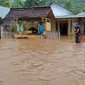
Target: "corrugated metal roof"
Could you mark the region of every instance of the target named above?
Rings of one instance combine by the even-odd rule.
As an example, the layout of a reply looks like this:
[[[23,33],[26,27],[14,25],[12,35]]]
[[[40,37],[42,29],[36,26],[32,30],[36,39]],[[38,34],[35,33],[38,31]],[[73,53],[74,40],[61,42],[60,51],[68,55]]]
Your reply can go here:
[[[10,8],[0,6],[0,16],[1,18],[5,18],[5,16],[9,13],[10,9]]]
[[[66,16],[73,15],[72,12],[71,12],[64,8],[59,6],[60,5],[58,5],[54,3],[52,5],[51,3],[51,8],[53,12],[55,17],[58,18],[56,17]]]
[[[65,16],[55,17],[58,18],[84,18],[85,16],[85,12],[82,12],[76,15]]]
[[[80,12],[82,13],[77,14],[77,16],[85,16],[85,12]]]

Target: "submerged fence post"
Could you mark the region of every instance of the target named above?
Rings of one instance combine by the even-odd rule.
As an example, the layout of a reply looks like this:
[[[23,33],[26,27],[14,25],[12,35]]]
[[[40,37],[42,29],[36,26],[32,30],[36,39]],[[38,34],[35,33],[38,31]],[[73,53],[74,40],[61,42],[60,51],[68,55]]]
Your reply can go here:
[[[58,38],[60,41],[60,22],[58,20]]]

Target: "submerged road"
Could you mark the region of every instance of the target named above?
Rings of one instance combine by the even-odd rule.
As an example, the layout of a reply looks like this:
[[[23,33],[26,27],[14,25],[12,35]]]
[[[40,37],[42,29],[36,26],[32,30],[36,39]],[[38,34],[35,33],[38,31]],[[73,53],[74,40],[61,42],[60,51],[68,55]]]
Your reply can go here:
[[[76,44],[73,42],[66,41],[48,40],[37,40],[19,39],[20,40],[12,39],[3,39],[1,40],[0,41],[0,85],[85,85],[85,43],[83,42],[80,44]]]

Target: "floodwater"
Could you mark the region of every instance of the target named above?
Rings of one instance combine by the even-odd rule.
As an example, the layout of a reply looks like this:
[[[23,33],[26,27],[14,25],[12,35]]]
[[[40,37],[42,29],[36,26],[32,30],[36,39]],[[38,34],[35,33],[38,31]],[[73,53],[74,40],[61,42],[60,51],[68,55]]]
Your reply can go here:
[[[57,40],[43,40],[45,39],[40,40],[36,40],[20,39],[4,39],[0,40],[0,85],[85,85],[85,43],[83,42],[80,44],[76,44],[72,41],[67,41],[63,39],[59,41]]]

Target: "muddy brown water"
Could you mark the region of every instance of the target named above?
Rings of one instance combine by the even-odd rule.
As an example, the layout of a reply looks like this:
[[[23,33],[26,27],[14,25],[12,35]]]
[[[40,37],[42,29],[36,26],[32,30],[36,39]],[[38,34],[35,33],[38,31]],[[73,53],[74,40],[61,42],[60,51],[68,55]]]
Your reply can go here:
[[[67,41],[64,39],[59,41],[57,40],[37,40],[19,39],[4,39],[0,40],[0,85],[85,85],[85,43],[83,42],[80,44],[76,44],[72,41],[67,40]]]

